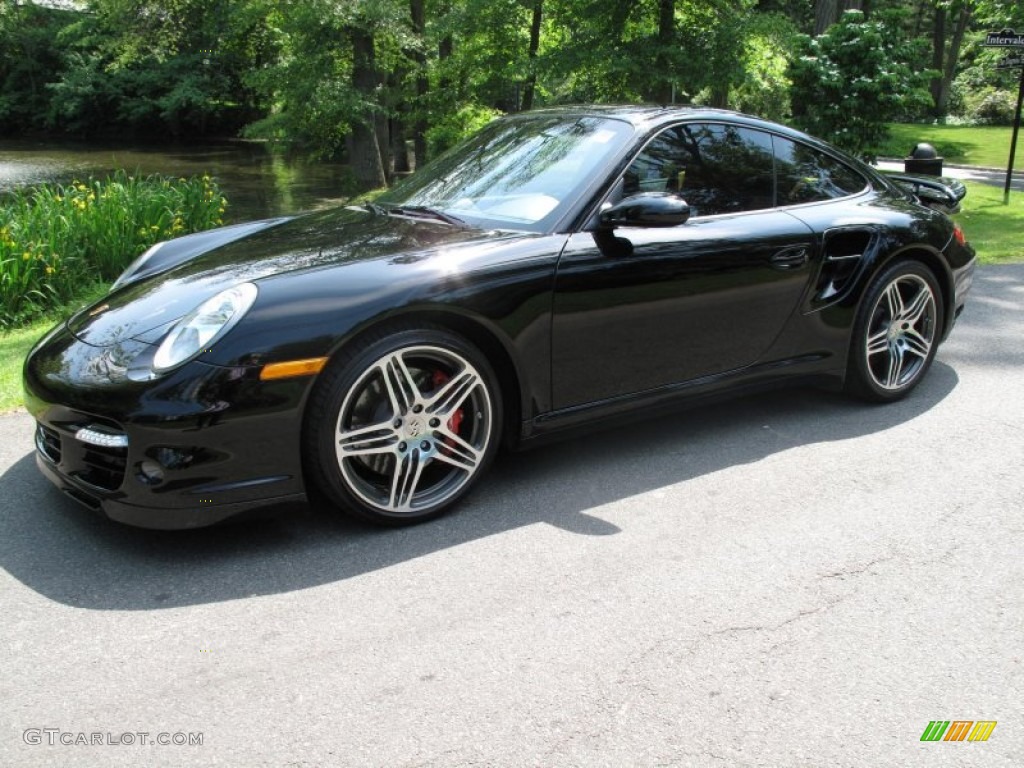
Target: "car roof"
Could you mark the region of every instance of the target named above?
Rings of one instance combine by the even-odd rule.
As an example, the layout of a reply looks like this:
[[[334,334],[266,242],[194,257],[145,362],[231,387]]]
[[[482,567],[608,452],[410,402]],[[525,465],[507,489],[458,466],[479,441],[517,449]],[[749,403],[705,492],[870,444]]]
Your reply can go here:
[[[539,109],[515,114],[508,117],[523,117],[549,115],[569,117],[597,117],[617,119],[627,122],[640,131],[645,131],[682,120],[696,120],[700,119],[721,120],[767,129],[794,138],[820,143],[806,134],[781,124],[739,112],[696,105],[569,105]]]

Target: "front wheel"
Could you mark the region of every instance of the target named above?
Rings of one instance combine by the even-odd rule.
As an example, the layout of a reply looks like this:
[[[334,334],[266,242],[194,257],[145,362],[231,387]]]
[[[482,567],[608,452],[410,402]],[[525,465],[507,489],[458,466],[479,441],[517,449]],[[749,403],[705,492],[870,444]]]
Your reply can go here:
[[[847,376],[847,390],[857,396],[878,402],[890,402],[904,397],[919,383],[932,363],[941,335],[943,312],[941,292],[932,272],[920,262],[906,261],[891,265],[873,282],[863,301],[854,325]]]
[[[312,399],[307,423],[307,456],[321,489],[341,508],[373,523],[399,525],[424,521],[444,512],[468,491],[484,471],[496,452],[501,426],[501,400],[495,377],[485,357],[467,341],[443,329],[410,329],[385,333],[367,340],[333,361]]]

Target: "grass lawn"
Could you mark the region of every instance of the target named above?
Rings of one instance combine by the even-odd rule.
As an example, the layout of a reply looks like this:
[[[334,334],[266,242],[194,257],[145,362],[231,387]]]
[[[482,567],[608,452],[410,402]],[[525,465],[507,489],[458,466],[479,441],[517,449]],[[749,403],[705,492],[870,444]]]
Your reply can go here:
[[[916,143],[923,142],[932,144],[947,163],[992,167],[1005,169],[1008,161],[1012,130],[1011,126],[952,126],[921,124],[890,124],[890,137],[878,153],[882,157],[905,158]],[[1023,149],[1018,146],[1016,167],[1020,167]]]
[[[28,350],[54,323],[53,319],[39,322],[18,330],[0,333],[0,414],[8,411],[21,404],[22,389],[21,384],[22,363]]]
[[[1002,188],[967,181],[968,193],[963,204],[963,211],[956,217],[977,252],[981,263],[995,263],[1024,260],[1024,239],[1021,235],[1024,230],[1024,193],[1012,191],[1009,206],[1002,205]],[[96,285],[80,301],[47,318],[20,329],[0,333],[0,413],[9,411],[21,405],[21,371],[24,358],[31,346],[62,316],[70,315],[77,307],[97,299],[104,292],[102,286]]]
[[[1009,205],[1003,206],[1003,188],[967,181],[968,193],[962,204],[962,211],[956,217],[970,242],[976,250],[980,263],[995,263],[1024,260],[1024,192],[1011,191]]]

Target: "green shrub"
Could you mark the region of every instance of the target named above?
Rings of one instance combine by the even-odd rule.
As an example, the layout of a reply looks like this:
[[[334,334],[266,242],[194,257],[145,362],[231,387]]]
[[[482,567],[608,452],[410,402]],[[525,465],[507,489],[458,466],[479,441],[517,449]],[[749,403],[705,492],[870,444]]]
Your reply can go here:
[[[981,125],[1012,125],[1014,119],[1016,107],[1016,94],[1008,90],[999,89],[991,86],[984,86],[974,90],[964,91],[957,94],[956,114],[970,123]]]
[[[174,179],[157,176],[139,178],[120,171],[109,178],[61,185],[44,185],[32,190],[17,190],[0,198],[0,327],[17,326],[56,306],[71,301],[87,286],[114,279],[131,261],[156,242],[220,225],[227,202],[212,177]]]

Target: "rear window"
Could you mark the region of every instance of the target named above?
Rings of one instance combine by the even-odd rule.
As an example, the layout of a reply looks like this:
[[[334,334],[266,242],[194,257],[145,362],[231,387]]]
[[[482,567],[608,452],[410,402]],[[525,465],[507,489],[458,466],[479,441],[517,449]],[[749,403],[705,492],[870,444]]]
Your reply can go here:
[[[778,205],[782,206],[823,201],[857,194],[868,186],[867,180],[860,174],[845,164],[813,148],[778,136],[773,137],[778,185]]]

